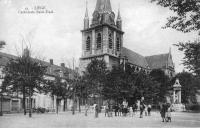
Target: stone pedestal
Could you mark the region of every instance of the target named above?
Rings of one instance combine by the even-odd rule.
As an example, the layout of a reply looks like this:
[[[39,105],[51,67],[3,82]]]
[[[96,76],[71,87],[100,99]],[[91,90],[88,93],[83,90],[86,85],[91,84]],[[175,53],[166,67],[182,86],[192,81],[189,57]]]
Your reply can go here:
[[[173,104],[172,104],[174,112],[175,111],[185,111],[185,104],[184,106],[181,102],[181,88],[182,86],[180,84],[178,79],[176,79],[176,81],[174,85],[173,86]]]

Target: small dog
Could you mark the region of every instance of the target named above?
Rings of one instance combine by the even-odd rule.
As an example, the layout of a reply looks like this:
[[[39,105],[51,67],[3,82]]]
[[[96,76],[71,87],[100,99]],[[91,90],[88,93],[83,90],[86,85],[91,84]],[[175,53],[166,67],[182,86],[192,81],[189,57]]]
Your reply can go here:
[[[171,117],[166,117],[165,121],[166,119],[166,122],[171,122]]]
[[[166,113],[165,121],[167,122],[171,122],[171,109],[169,107]]]

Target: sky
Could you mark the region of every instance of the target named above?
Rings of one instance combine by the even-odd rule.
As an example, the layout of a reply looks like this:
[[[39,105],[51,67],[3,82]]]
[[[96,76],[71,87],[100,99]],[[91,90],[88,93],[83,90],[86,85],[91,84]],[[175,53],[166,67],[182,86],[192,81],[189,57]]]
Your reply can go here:
[[[19,55],[23,49],[27,46],[31,49],[32,56],[48,61],[53,58],[55,64],[60,65],[63,61],[67,66],[71,66],[73,57],[76,61],[76,65],[78,65],[78,60],[81,56],[82,40],[82,35],[80,31],[83,29],[83,20],[86,8],[86,0],[0,0],[0,40],[3,40],[8,44],[0,51],[15,55]],[[124,41],[124,46],[144,56],[166,53],[171,49],[176,72],[180,72],[183,70],[182,59],[185,55],[176,48],[173,44],[183,41],[193,40],[197,38],[197,33],[189,33],[185,34],[169,28],[167,29],[161,29],[167,21],[167,17],[175,14],[166,8],[164,8],[159,6],[154,3],[150,3],[150,0],[111,0],[112,8],[116,15],[119,7],[121,11],[121,16],[123,21]],[[88,8],[90,20],[92,19],[92,14],[95,8],[96,0],[88,0]]]

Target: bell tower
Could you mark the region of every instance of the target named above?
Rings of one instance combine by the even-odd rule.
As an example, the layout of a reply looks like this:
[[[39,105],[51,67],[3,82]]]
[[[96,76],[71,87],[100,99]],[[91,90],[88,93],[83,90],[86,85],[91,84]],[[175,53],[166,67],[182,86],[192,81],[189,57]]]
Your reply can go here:
[[[123,46],[123,36],[124,32],[122,30],[122,22],[120,13],[120,9],[118,13],[117,19],[115,22],[115,14],[112,10],[111,4],[110,0],[97,0],[96,6],[92,16],[91,23],[90,25],[89,23],[89,19],[87,5],[86,7],[86,11],[84,21],[84,28],[85,29],[81,30],[82,34],[82,56],[80,59],[80,68],[83,72],[87,65],[93,58],[104,59],[106,63],[108,68],[112,68],[112,66],[118,66],[119,62],[120,53]]]

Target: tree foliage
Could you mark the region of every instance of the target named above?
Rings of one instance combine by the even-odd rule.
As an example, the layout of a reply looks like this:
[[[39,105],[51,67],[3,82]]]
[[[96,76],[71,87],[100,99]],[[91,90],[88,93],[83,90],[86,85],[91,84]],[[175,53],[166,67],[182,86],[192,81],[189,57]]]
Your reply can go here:
[[[157,86],[156,87],[157,91],[156,93],[157,101],[160,102],[165,101],[165,96],[168,95],[169,90],[172,89],[171,86],[169,77],[165,75],[164,71],[163,71],[160,69],[155,69],[150,72],[150,76],[151,76],[153,81],[157,82]]]
[[[185,56],[183,59],[183,63],[185,67],[197,75],[200,76],[200,42],[197,40],[192,43],[191,42],[185,43],[180,43],[175,46],[178,46],[179,48],[179,50],[184,52]]]
[[[44,81],[43,77],[46,72],[46,66],[43,66],[40,62],[34,61],[35,60],[29,57],[22,56],[17,58],[18,59],[12,60],[6,65],[4,72],[5,72],[5,80],[3,84],[5,87],[4,89],[8,91],[11,90],[12,92],[21,91],[23,87],[24,86],[33,88],[31,94],[32,96],[34,92],[38,93],[42,91],[43,91],[41,83],[45,82]]]
[[[56,76],[55,75],[55,80],[53,81],[47,81],[47,92],[51,94],[51,96],[56,96],[62,99],[65,99],[66,96],[70,96],[69,95],[68,93],[70,88],[69,89],[69,85],[66,81],[62,81],[62,79],[60,77]]]
[[[36,91],[36,93],[44,91],[43,88],[44,87],[42,83],[44,83],[44,79],[43,77],[46,72],[46,68],[48,67],[42,65],[39,61],[30,57],[29,50],[26,49],[26,54],[23,54],[23,55],[9,61],[4,70],[5,75],[5,79],[3,83],[2,87],[5,92],[7,92],[16,93],[14,92],[21,93],[23,96],[24,111],[26,109],[25,104],[25,99],[27,95],[29,96],[29,100],[31,100],[31,98]],[[29,115],[31,118],[31,109],[29,109]],[[29,102],[29,107],[31,107],[31,102]]]
[[[63,79],[58,76],[55,76],[55,80],[46,80],[46,92],[48,93],[54,98],[55,95],[56,97],[56,112],[58,115],[58,107],[59,103],[58,101],[62,99],[64,99],[64,100],[72,96],[72,91],[70,89],[69,82]]]
[[[112,70],[107,70],[106,67],[105,63],[103,60],[99,60],[95,59],[88,65],[87,69],[82,78],[83,78],[83,82],[81,83],[85,83],[82,89],[88,96],[92,94],[101,94],[101,96],[103,96],[105,100],[115,100],[116,102],[120,102],[124,99],[127,99],[131,104],[142,98],[140,97],[145,97],[145,102],[150,103],[158,103],[158,101],[163,101],[166,94],[169,89],[169,79],[164,73],[162,70],[153,70],[150,75],[148,74],[143,70],[136,72],[133,66],[126,64],[124,69],[124,65],[121,65],[117,67],[113,67]]]
[[[87,94],[90,95],[92,94],[101,95],[102,87],[104,86],[106,78],[106,75],[108,71],[106,65],[105,61],[103,60],[93,59],[88,65],[86,69],[86,73],[85,71],[84,75],[86,87],[85,89],[87,90]]]
[[[200,17],[200,1],[196,0],[152,0],[150,1],[155,2],[159,5],[164,6],[162,7],[167,7],[171,10],[177,14],[175,16],[171,16],[168,18],[168,22],[165,27],[170,27],[179,31],[185,32],[198,31],[199,33],[200,27],[200,21],[199,23]]]

